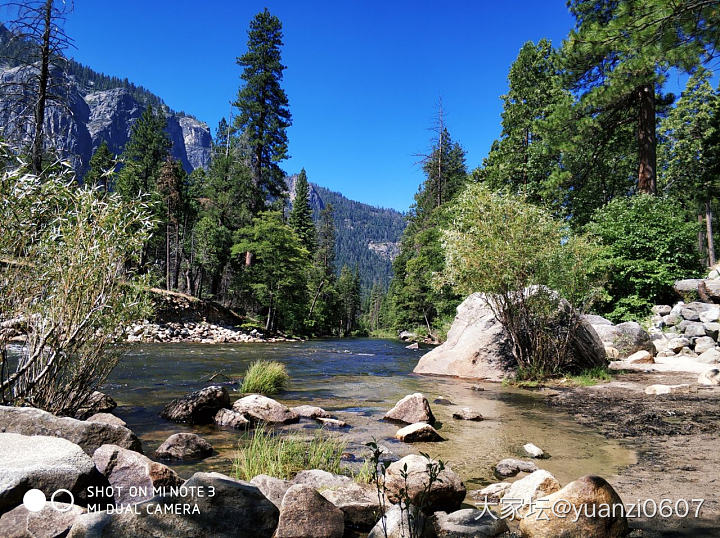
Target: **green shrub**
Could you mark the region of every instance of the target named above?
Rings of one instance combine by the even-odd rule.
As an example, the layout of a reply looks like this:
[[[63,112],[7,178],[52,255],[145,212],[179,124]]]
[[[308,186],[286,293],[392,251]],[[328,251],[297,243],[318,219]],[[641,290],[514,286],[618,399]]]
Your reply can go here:
[[[246,393],[254,393],[268,395],[276,394],[285,388],[289,380],[289,376],[285,367],[282,363],[276,361],[258,360],[252,363],[246,371],[241,388],[241,392]]]
[[[297,435],[283,436],[274,433],[261,426],[246,436],[245,443],[239,450],[234,463],[235,476],[241,480],[251,480],[255,475],[264,474],[283,479],[290,479],[301,470],[310,469],[319,469],[337,474],[341,472],[341,456],[347,445],[343,441],[328,436],[322,432],[317,433],[312,439],[303,438]]]
[[[697,248],[698,224],[687,215],[676,202],[669,198],[639,194],[631,197],[615,199],[603,208],[596,211],[586,229],[604,245],[603,262],[608,275],[607,296],[595,308],[614,322],[637,319],[646,315],[653,304],[673,303],[676,299],[672,287],[675,280],[701,276],[702,266]]]

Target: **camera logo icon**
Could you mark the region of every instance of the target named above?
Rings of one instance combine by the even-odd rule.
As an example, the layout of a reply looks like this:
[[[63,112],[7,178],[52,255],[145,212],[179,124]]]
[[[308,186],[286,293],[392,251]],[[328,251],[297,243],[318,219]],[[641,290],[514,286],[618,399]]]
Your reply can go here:
[[[57,489],[51,496],[49,501],[51,508],[58,512],[66,512],[72,509],[74,505],[74,496],[68,489]],[[30,489],[23,495],[23,504],[29,512],[40,512],[48,502],[44,493],[44,492],[38,489]],[[57,495],[60,494],[66,495],[70,498],[69,503],[60,506],[55,500]]]

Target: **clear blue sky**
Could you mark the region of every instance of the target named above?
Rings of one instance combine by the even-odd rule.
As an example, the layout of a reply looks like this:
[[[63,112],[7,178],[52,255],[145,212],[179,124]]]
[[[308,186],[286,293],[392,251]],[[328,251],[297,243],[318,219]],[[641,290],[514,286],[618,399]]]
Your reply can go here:
[[[240,82],[240,69],[234,60],[245,51],[248,24],[253,15],[267,6],[284,24],[285,87],[294,121],[289,133],[291,159],[282,163],[285,170],[292,173],[304,166],[311,181],[367,203],[407,210],[423,177],[414,155],[427,151],[438,100],[441,96],[450,133],[466,149],[469,169],[479,165],[500,130],[501,95],[507,89],[507,70],[525,41],[547,37],[558,45],[573,23],[563,0],[502,2],[468,1],[296,1],[122,1],[78,0],[65,28],[77,47],[68,53],[96,70],[130,80],[160,95],[171,108],[185,111],[208,123],[213,133],[220,118],[228,115]]]

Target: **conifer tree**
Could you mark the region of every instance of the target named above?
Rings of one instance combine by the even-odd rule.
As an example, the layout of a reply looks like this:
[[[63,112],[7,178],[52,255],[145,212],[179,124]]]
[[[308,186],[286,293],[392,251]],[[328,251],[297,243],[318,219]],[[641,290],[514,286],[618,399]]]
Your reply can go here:
[[[112,188],[112,179],[117,163],[106,142],[103,141],[91,157],[89,164],[89,169],[83,179],[84,183],[107,192]]]
[[[312,210],[310,206],[309,193],[309,185],[304,167],[297,177],[295,184],[295,196],[289,217],[288,222],[290,226],[296,233],[305,247],[310,253],[314,253],[316,245],[316,232],[314,223],[312,217]]]

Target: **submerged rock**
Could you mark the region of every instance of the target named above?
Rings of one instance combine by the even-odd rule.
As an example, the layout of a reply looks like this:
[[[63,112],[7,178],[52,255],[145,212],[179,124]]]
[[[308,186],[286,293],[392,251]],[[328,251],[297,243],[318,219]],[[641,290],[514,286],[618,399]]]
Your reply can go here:
[[[209,442],[195,434],[189,433],[177,433],[172,435],[165,441],[160,446],[155,452],[155,457],[160,459],[181,460],[188,460],[201,459],[212,455],[213,451],[213,447]]]
[[[383,418],[387,420],[412,424],[421,422],[425,422],[431,424],[435,422],[435,418],[431,410],[428,400],[420,393],[415,393],[406,396],[399,400],[393,408],[385,414]]]
[[[192,424],[208,424],[212,423],[217,412],[221,409],[230,407],[230,399],[227,391],[223,386],[215,385],[191,393],[182,398],[173,401],[166,405],[160,415],[161,417],[174,422]]]
[[[318,418],[331,418],[331,414],[319,407],[310,405],[302,405],[300,406],[292,407],[291,410],[299,416],[303,418],[315,419]]]
[[[461,408],[453,412],[452,416],[454,419],[470,421],[480,421],[485,420],[481,413],[470,408],[464,407],[466,408]]]
[[[431,425],[423,422],[409,425],[398,430],[395,435],[395,438],[406,443],[421,442],[434,442],[443,441],[444,439]]]
[[[495,475],[501,478],[506,478],[515,476],[520,472],[524,472],[531,473],[538,470],[536,464],[530,461],[522,460],[511,458],[507,458],[500,461],[495,467]]]

